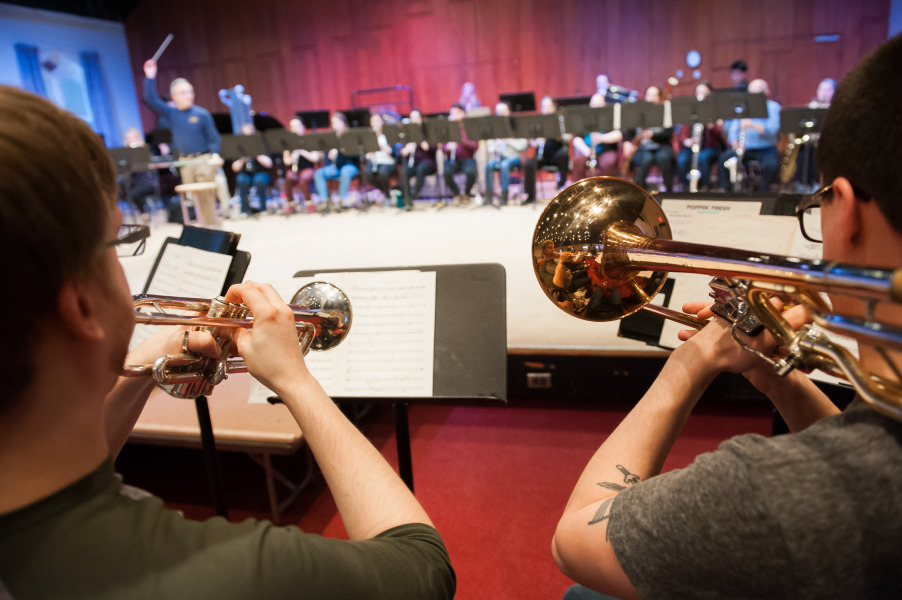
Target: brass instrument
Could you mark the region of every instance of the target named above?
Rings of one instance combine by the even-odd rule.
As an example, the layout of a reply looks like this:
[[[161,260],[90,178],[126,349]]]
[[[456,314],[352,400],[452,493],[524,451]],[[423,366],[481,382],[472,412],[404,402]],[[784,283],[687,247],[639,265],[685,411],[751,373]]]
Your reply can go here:
[[[211,300],[141,294],[133,297],[136,324],[157,325],[177,325],[202,328],[211,334],[221,349],[220,357],[212,358],[191,352],[161,356],[151,365],[125,365],[122,374],[126,376],[152,376],[159,387],[174,397],[191,398],[209,394],[213,388],[230,374],[248,372],[244,360],[237,356],[232,356],[233,343],[223,330],[239,327],[248,329],[253,327],[253,319],[247,305],[225,302],[222,296]],[[294,312],[299,344],[304,354],[311,350],[323,351],[336,347],[347,335],[351,327],[352,313],[350,302],[340,289],[330,283],[314,282],[303,287],[295,293],[289,306]],[[166,309],[207,313],[203,316],[196,316],[165,313]],[[151,308],[158,312],[143,312]]]
[[[735,249],[673,241],[667,218],[652,196],[631,182],[606,176],[582,180],[561,191],[548,205],[540,217],[533,236],[534,249],[541,249],[547,260],[534,262],[535,272],[547,295],[566,313],[588,321],[614,321],[644,309],[699,329],[706,321],[649,303],[665,282],[668,271],[715,275],[713,311],[733,322],[733,336],[746,349],[762,356],[781,376],[794,368],[819,369],[847,379],[863,399],[878,411],[893,418],[902,419],[902,386],[863,372],[850,352],[834,343],[815,327],[863,340],[876,347],[895,374],[901,373],[886,350],[902,350],[902,328],[874,321],[872,316],[878,303],[902,304],[902,269],[893,270],[753,253]],[[596,287],[582,291],[588,302],[576,302],[581,290],[562,290],[549,282],[547,266],[561,250],[595,256],[586,262]],[[833,313],[821,297],[820,292],[850,296],[868,302],[868,319]],[[741,340],[738,331],[754,332],[762,325],[768,329],[787,356],[765,356]],[[794,330],[768,300],[773,296],[805,306],[814,324]],[[562,299],[561,291],[570,295]]]
[[[797,158],[802,145],[808,142],[810,136],[806,135],[799,138],[794,135],[789,135],[790,141],[785,150],[781,161],[780,172],[780,182],[785,184],[790,182],[796,173],[797,167]]]

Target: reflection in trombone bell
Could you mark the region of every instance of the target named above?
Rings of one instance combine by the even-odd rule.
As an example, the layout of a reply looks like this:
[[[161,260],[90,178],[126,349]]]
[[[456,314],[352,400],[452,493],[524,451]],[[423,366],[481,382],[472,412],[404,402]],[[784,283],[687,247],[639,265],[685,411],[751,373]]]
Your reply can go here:
[[[136,323],[148,325],[177,325],[200,328],[209,332],[220,347],[220,357],[212,358],[186,351],[181,354],[160,356],[152,365],[126,365],[122,371],[125,376],[152,376],[158,385],[173,397],[193,398],[210,393],[214,387],[230,374],[247,372],[247,366],[241,357],[233,355],[233,343],[226,331],[232,328],[253,328],[253,319],[248,307],[242,304],[225,302],[223,296],[210,300],[141,294],[133,298]],[[349,334],[352,318],[351,305],[344,293],[334,285],[322,282],[314,282],[303,287],[293,296],[289,305],[294,314],[299,344],[304,355],[310,350],[323,351],[336,347]],[[207,313],[201,316],[166,313],[166,309]],[[154,308],[157,312],[144,312]]]

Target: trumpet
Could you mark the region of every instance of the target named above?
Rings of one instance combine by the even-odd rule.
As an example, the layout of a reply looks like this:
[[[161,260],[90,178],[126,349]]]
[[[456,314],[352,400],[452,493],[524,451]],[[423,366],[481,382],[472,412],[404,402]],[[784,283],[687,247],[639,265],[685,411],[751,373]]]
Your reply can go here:
[[[545,208],[534,231],[533,248],[539,248],[551,260],[562,249],[595,256],[589,273],[595,285],[579,290],[563,290],[572,296],[561,301],[559,287],[549,284],[547,261],[534,261],[536,276],[549,298],[568,314],[588,321],[611,321],[645,310],[699,329],[707,322],[649,302],[665,284],[668,272],[700,273],[716,277],[712,282],[713,312],[731,321],[733,336],[746,350],[752,351],[771,364],[781,376],[795,368],[816,369],[845,378],[866,402],[883,414],[902,421],[902,386],[863,371],[849,351],[828,339],[823,330],[863,340],[876,347],[895,374],[901,372],[886,350],[902,350],[902,329],[890,324],[877,322],[873,316],[878,303],[902,304],[902,269],[893,270],[790,257],[757,254],[741,250],[674,241],[666,215],[650,193],[627,181],[606,176],[581,180],[560,192]],[[866,318],[834,313],[820,295],[823,291],[864,300],[868,307]],[[813,322],[795,331],[769,300],[775,296],[787,303],[804,305]],[[744,342],[738,332],[753,334],[766,327],[786,355],[765,355]]]
[[[226,302],[222,296],[210,300],[141,294],[133,297],[136,324],[155,325],[178,325],[198,328],[210,332],[220,349],[220,356],[213,358],[190,352],[172,355],[162,355],[152,364],[124,366],[122,374],[129,377],[152,376],[159,387],[174,397],[193,398],[208,394],[230,374],[247,372],[247,367],[241,356],[232,356],[233,344],[225,332],[231,328],[253,328],[253,318],[248,307],[243,304]],[[299,346],[305,355],[311,350],[322,351],[332,349],[344,340],[350,330],[352,315],[351,305],[345,294],[334,285],[323,282],[313,282],[299,289],[293,296],[289,305],[294,314]],[[207,313],[199,316],[167,313],[166,309]]]

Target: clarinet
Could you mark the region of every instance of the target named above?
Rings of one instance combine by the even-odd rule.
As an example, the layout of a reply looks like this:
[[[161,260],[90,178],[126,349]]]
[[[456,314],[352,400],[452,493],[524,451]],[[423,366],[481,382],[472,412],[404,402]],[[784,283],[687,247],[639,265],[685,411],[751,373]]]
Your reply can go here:
[[[738,192],[741,186],[743,177],[742,168],[742,163],[744,155],[746,139],[746,131],[740,120],[737,142],[737,147],[735,151],[736,156],[730,158],[723,164],[728,168],[731,182],[734,192]]]
[[[692,140],[691,149],[692,153],[691,162],[691,169],[688,176],[690,193],[694,193],[698,192],[698,183],[701,177],[701,173],[699,169],[699,154],[701,147],[701,141],[705,126],[701,123],[694,123],[692,126]]]

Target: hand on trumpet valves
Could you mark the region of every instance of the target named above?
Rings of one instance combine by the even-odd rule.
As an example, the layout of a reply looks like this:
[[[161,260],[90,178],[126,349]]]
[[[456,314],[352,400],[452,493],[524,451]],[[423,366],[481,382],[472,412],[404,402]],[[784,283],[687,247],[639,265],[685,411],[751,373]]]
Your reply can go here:
[[[254,318],[252,330],[237,328],[229,332],[237,347],[238,354],[242,356],[251,374],[270,389],[279,393],[296,385],[298,380],[310,376],[299,345],[294,313],[271,285],[245,282],[231,287],[224,298],[226,302],[246,304]]]
[[[696,349],[717,372],[742,373],[755,385],[755,378],[765,377],[780,379],[773,367],[754,353],[745,349],[734,339],[731,324],[727,319],[715,316],[711,309],[712,302],[691,302],[683,305],[682,312],[695,315],[702,319],[709,319],[708,324],[701,330],[683,330],[678,333],[678,338]],[[772,355],[778,351],[777,341],[766,329],[760,335],[750,337],[740,332],[736,333],[744,343],[766,355]],[[796,305],[782,312],[783,317],[796,331],[810,321],[807,309],[801,305]],[[778,298],[771,298],[770,302],[779,311],[784,307]]]
[[[208,331],[202,330],[189,330],[179,326],[170,326],[159,328],[142,343],[129,353],[125,363],[129,365],[138,364],[152,364],[161,355],[176,355],[188,352],[215,358],[220,357],[220,349],[216,341]]]

